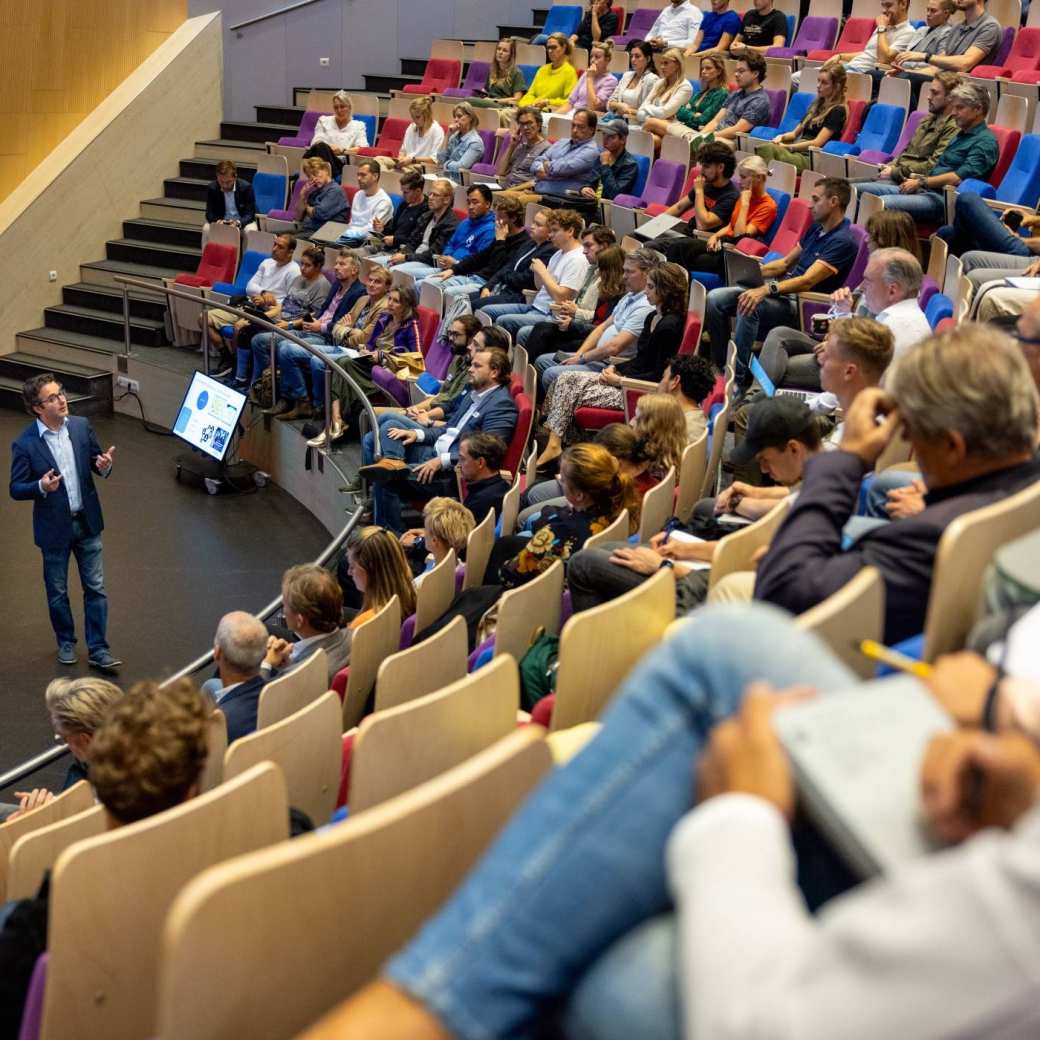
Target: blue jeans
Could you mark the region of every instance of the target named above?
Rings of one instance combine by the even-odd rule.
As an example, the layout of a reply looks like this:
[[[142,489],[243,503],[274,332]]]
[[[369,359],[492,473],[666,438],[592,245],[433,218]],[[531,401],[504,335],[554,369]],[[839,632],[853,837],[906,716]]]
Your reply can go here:
[[[58,644],[76,643],[75,626],[68,594],[68,568],[70,555],[75,555],[83,590],[86,642],[90,655],[108,649],[106,634],[108,603],[104,583],[101,535],[91,535],[82,519],[73,518],[73,540],[70,545],[56,549],[42,549],[43,572],[50,619]]]
[[[534,363],[543,387],[548,391],[556,380],[561,375],[568,372],[596,372],[603,371],[607,366],[605,361],[595,361],[574,365],[562,365],[555,360],[556,354],[545,354],[538,357]],[[564,356],[573,357],[573,353],[568,353]]]
[[[395,272],[403,272],[411,275],[417,283],[429,276],[438,272],[441,269],[416,261],[409,261],[396,265],[391,269]]]
[[[745,288],[737,286],[713,289],[706,295],[705,326],[711,340],[712,361],[720,371],[725,366],[730,332],[730,319],[736,317],[731,336],[737,347],[737,376],[739,384],[746,387],[751,381],[749,366],[755,340],[764,339],[774,328],[797,325],[797,314],[794,300],[784,296],[765,297],[752,314],[737,315],[737,304]]]
[[[989,207],[977,192],[965,192],[956,196],[954,225],[944,225],[937,233],[948,242],[950,252],[958,256],[969,251],[979,251],[1033,258],[1023,239],[1004,223],[997,212]]]
[[[436,455],[434,444],[430,442],[405,445],[400,441],[389,438],[388,433],[390,429],[424,430],[429,438],[431,430],[401,414],[385,414],[379,420],[379,442],[383,457],[407,462],[411,465],[425,462]],[[398,533],[404,532],[402,517],[402,495],[410,489],[421,495],[425,491],[428,496],[430,485],[422,485],[406,478],[402,480],[374,482],[372,491],[374,520],[376,524]],[[364,435],[362,446],[362,464],[370,464],[374,461],[373,436],[371,431]]]
[[[872,182],[858,185],[858,192],[888,196],[889,200],[886,204],[886,208],[902,210],[909,213],[917,223],[941,223],[945,221],[946,212],[944,196],[940,193],[928,190],[910,194],[902,194],[899,186],[891,183]]]
[[[478,275],[456,275],[441,282],[432,283],[440,286],[445,295],[458,295],[467,296],[480,290],[486,284],[486,280]]]
[[[480,307],[479,311],[491,318],[494,324],[502,328],[509,333],[514,343],[523,341],[517,339],[521,329],[549,320],[549,315],[535,308],[533,304],[515,303],[508,303]]]
[[[318,367],[322,373],[321,393],[319,397],[316,387],[314,399],[317,407],[323,407],[324,366],[307,351],[296,344],[284,338],[278,338],[276,360],[281,373],[279,396],[290,401],[302,401],[308,398],[306,375],[313,365]],[[313,333],[303,333],[300,338],[330,353],[340,350],[326,342],[322,335]]]
[[[816,637],[795,627],[786,614],[762,603],[745,606],[708,606],[695,613],[695,623],[649,653],[624,683],[602,718],[602,731],[570,762],[550,774],[527,800],[447,904],[386,967],[386,976],[429,1008],[461,1040],[526,1036],[542,1005],[572,991],[580,978],[608,947],[648,919],[670,908],[663,848],[675,824],[691,807],[697,757],[715,724],[737,710],[748,682],[765,680],[780,688],[805,682],[825,692],[853,686],[855,678]]]

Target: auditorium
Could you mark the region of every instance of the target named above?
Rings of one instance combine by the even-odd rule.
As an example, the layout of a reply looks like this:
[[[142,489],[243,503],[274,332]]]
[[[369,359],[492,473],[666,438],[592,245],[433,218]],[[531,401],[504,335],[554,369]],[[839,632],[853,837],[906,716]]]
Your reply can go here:
[[[1040,769],[1040,15],[1027,0],[561,0],[283,0],[52,0],[5,4],[0,133],[0,432],[9,449],[9,494],[0,499],[4,672],[0,685],[0,1040],[937,1040],[1040,1037]]]

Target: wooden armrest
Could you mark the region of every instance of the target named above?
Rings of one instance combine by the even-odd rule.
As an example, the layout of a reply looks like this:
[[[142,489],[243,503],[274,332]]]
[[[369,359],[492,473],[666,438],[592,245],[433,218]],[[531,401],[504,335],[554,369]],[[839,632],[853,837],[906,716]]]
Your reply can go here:
[[[655,392],[658,388],[658,384],[648,381],[622,377],[621,380],[622,387],[625,389],[644,390],[648,392]]]

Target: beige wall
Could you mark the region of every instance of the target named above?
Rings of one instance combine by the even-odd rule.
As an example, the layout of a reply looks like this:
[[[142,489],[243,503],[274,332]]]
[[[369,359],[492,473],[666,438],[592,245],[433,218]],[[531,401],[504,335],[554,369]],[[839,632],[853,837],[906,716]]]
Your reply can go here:
[[[162,179],[177,175],[178,159],[192,155],[195,140],[217,137],[222,111],[222,39],[219,13],[192,18],[177,29],[60,142],[0,206],[0,285],[4,285],[4,305],[0,314],[0,354],[14,350],[14,332],[42,325],[42,309],[61,302],[61,284],[79,281],[78,264],[103,258],[105,240],[121,236],[121,221],[136,216],[140,199],[162,195]],[[0,9],[29,7],[28,0],[0,0]],[[55,0],[37,0],[35,7],[49,8]],[[55,283],[48,282],[49,270],[59,274]]]
[[[0,7],[0,202],[81,121],[148,56],[164,43],[187,18],[187,0],[3,0]]]

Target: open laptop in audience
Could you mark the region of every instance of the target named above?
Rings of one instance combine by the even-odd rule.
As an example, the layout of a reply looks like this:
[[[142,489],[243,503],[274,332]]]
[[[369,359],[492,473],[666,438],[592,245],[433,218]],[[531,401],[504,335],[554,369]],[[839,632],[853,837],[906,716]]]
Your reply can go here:
[[[753,376],[767,397],[771,398],[775,396],[790,396],[807,403],[813,398],[819,396],[817,392],[782,388],[778,389],[765,371],[757,355],[753,355],[749,366]]]
[[[681,230],[676,230],[677,227],[686,223],[681,218],[662,213],[643,224],[636,227],[633,233],[633,237],[645,241],[650,241],[656,238],[664,236],[682,237],[686,233]]]
[[[338,245],[341,237],[348,231],[349,225],[343,222],[329,221],[324,224],[313,233],[310,237],[311,241],[324,245]]]
[[[754,288],[760,287],[765,284],[762,272],[762,263],[760,259],[741,252],[730,245],[723,245],[723,255],[727,285]]]

